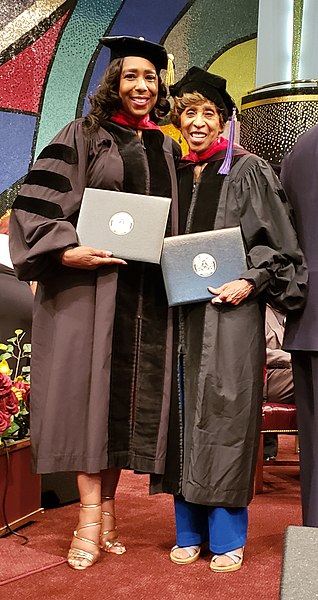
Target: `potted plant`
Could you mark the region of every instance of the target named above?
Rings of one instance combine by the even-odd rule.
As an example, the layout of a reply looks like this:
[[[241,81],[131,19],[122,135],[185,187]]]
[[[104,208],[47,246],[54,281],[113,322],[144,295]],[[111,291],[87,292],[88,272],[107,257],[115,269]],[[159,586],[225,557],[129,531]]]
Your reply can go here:
[[[0,351],[4,351],[0,355],[0,446],[4,443],[11,443],[25,438],[29,436],[29,406],[30,384],[30,365],[23,365],[24,359],[30,359],[31,348],[31,344],[23,344],[23,338],[25,334],[22,330],[18,329],[15,332],[15,336],[7,340],[7,344],[0,343]],[[10,365],[14,365],[12,369]]]
[[[41,477],[32,473],[31,468],[31,452],[29,434],[30,366],[24,363],[29,361],[31,350],[30,344],[23,344],[24,332],[17,328],[14,337],[8,339],[6,343],[0,343],[0,397],[0,501],[2,509],[0,513],[0,536],[30,520],[40,509],[41,491]]]

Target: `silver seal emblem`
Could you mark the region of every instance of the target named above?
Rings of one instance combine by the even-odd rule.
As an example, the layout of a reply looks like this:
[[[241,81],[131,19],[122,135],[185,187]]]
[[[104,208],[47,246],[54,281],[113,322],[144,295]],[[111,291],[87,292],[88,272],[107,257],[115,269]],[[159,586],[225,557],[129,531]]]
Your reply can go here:
[[[109,225],[110,229],[114,234],[119,235],[125,235],[131,232],[134,226],[134,222],[133,217],[129,213],[125,212],[120,212],[113,214],[109,221]]]
[[[207,277],[213,274],[217,270],[217,265],[216,261],[212,255],[205,253],[200,253],[194,257],[192,265],[194,271],[198,276],[203,277]]]

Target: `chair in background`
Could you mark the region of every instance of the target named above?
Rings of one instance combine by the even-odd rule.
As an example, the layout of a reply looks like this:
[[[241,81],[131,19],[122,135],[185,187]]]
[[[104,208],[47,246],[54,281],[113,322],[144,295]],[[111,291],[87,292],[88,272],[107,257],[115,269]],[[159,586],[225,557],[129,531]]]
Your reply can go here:
[[[264,466],[296,466],[299,462],[298,452],[294,459],[282,459],[278,458],[269,462],[263,460],[264,446],[264,433],[292,434],[298,435],[296,406],[293,404],[264,403],[262,407],[262,424],[255,478],[255,494],[263,493],[263,470]]]

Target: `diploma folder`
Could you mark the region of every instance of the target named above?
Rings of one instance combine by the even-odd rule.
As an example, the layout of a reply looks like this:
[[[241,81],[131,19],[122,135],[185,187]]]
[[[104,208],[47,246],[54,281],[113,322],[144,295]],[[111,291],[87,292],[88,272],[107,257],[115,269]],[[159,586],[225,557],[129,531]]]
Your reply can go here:
[[[115,257],[129,260],[150,262],[159,264],[171,200],[170,198],[90,188],[85,188],[82,200],[77,226],[77,233],[80,244],[98,249],[111,251]]]
[[[240,278],[247,268],[245,251],[240,228],[239,226],[229,228],[169,237],[165,238],[162,253],[161,263],[168,302],[169,306],[173,306],[210,300],[214,296],[207,290],[207,286],[218,287],[227,282]]]

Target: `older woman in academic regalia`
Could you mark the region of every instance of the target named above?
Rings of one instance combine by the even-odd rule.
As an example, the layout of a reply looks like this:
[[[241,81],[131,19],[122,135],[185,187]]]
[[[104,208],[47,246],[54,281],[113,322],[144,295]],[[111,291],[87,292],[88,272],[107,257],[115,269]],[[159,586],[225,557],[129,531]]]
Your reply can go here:
[[[223,78],[193,66],[180,81],[170,88],[174,101],[171,120],[181,131],[189,147],[189,152],[179,164],[179,233],[183,234],[240,226],[246,254],[246,269],[234,281],[228,281],[216,289],[210,288],[211,300],[181,306],[178,366],[178,394],[172,403],[166,471],[164,477],[153,476],[153,492],[166,491],[175,495],[177,545],[170,552],[171,561],[180,564],[187,564],[198,560],[202,543],[208,542],[213,555],[210,566],[213,571],[233,571],[241,568],[248,524],[247,507],[253,495],[253,481],[260,431],[265,349],[264,318],[266,301],[284,310],[297,310],[304,302],[307,273],[291,220],[287,201],[279,181],[266,161],[233,144],[234,115],[231,124],[229,140],[222,136],[226,120],[233,114],[234,103],[226,90],[226,82]]]

